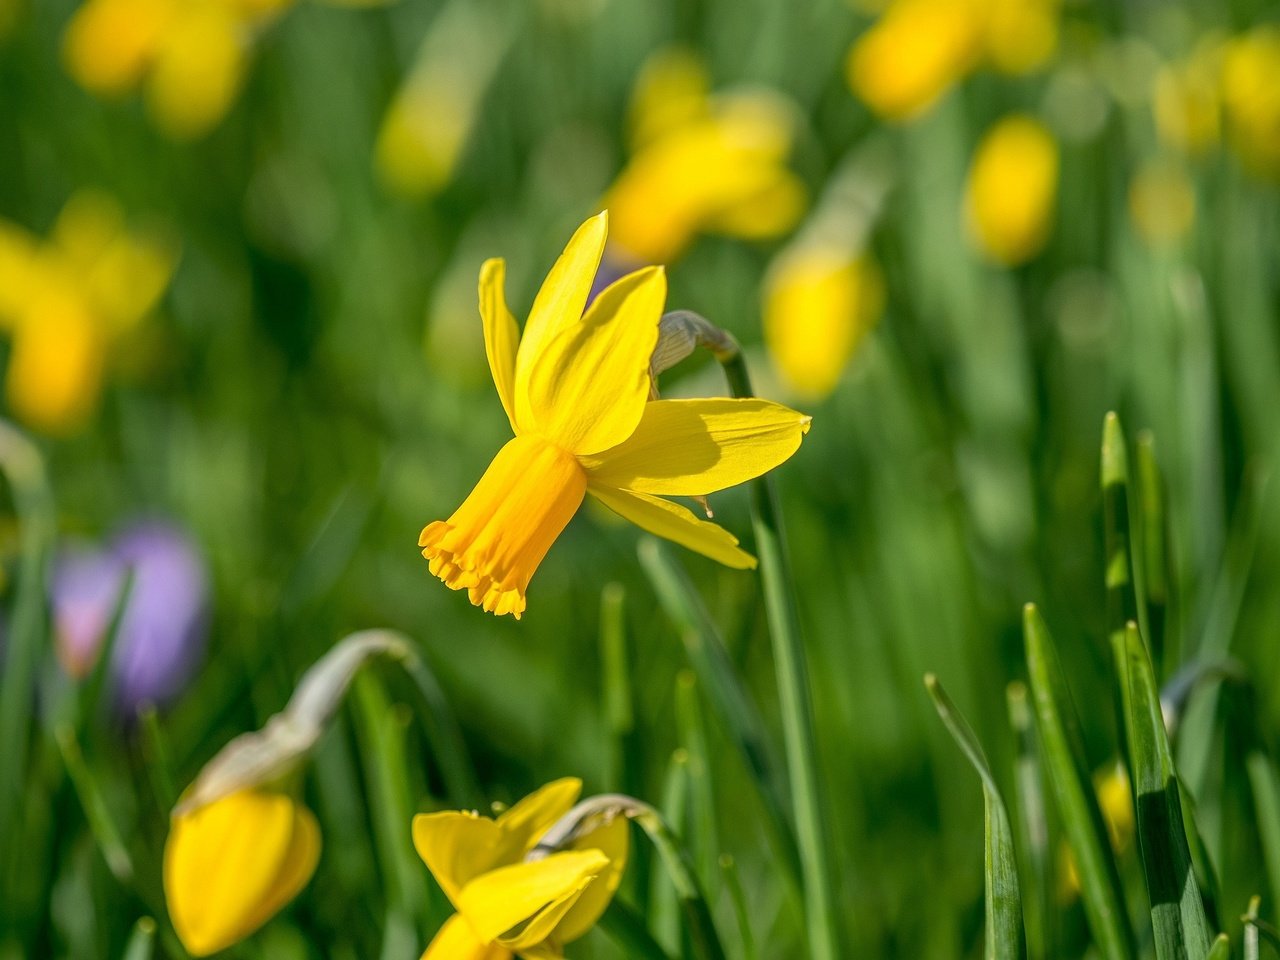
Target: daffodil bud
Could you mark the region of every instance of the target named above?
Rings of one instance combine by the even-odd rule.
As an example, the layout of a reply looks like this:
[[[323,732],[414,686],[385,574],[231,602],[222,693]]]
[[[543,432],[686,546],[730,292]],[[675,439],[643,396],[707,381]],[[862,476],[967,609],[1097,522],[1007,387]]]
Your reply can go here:
[[[164,885],[170,916],[184,947],[194,956],[206,956],[224,949],[255,932],[301,891],[315,871],[321,844],[319,829],[313,814],[284,793],[249,787],[224,796],[207,805],[174,816],[164,856]]]
[[[976,150],[969,173],[966,195],[966,204],[971,237],[983,253],[994,262],[1007,266],[1014,266],[1030,260],[1040,252],[1049,236],[1057,197],[1059,158],[1058,144],[1047,128],[1037,120],[1025,115],[1012,115],[1001,120],[988,131]]]
[[[401,637],[379,630],[350,635],[305,673],[284,711],[273,716],[262,729],[233,739],[205,766],[175,807],[164,855],[164,891],[174,927],[187,950],[198,957],[217,952],[252,934],[305,887],[316,867],[322,840],[314,815],[279,786],[320,738],[359,668],[373,656],[386,655],[402,661],[414,661],[414,653]]]

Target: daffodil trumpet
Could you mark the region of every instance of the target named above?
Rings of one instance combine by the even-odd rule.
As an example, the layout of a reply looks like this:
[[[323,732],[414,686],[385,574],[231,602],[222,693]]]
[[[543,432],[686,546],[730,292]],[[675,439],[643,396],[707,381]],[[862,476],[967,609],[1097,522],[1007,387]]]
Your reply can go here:
[[[588,494],[647,531],[672,540],[733,568],[753,569],[757,562],[726,529],[705,521],[664,497],[702,497],[756,477],[787,460],[797,449],[812,419],[782,405],[754,398],[652,399],[651,361],[658,344],[667,286],[662,267],[647,267],[620,278],[585,306],[606,242],[607,215],[603,213],[582,224],[550,272],[534,302],[522,335],[505,303],[503,260],[489,260],[480,268],[479,297],[488,358],[498,394],[515,435],[499,452],[471,493],[449,519],[430,522],[418,540],[431,573],[487,611],[519,618],[526,608],[526,588],[539,564]]]
[[[567,777],[544,786],[492,819],[462,810],[420,815],[413,820],[414,846],[457,911],[441,928],[421,958],[427,960],[562,960],[564,945],[582,936],[597,923],[613,898],[628,858],[630,838],[628,821],[634,820],[655,843],[682,904],[699,960],[723,960],[725,956],[690,860],[655,809],[633,797],[617,794],[599,795],[575,804],[582,781]]]

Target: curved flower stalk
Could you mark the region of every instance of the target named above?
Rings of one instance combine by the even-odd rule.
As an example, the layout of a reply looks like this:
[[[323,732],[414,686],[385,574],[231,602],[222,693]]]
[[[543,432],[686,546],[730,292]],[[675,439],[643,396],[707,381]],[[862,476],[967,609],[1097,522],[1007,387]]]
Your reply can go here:
[[[260,928],[306,886],[317,865],[322,842],[316,818],[295,797],[289,785],[307,756],[327,727],[359,669],[373,657],[385,656],[398,661],[423,688],[423,666],[404,638],[383,630],[351,634],[304,674],[284,710],[270,718],[262,729],[234,738],[206,764],[176,804],[164,853],[164,891],[173,925],[185,948],[195,956],[207,956],[240,941]],[[434,684],[422,689],[430,702],[435,699]]]
[[[728,531],[663,498],[667,496],[700,497],[753,478],[787,460],[797,449],[812,419],[778,404],[758,399],[651,400],[650,362],[657,343],[667,284],[661,267],[649,267],[627,275],[603,291],[582,313],[606,241],[607,219],[603,212],[580,227],[543,283],[521,337],[503,296],[504,262],[490,259],[481,268],[479,290],[487,353],[495,384],[515,435],[499,452],[470,495],[448,520],[428,523],[418,541],[432,573],[452,589],[466,589],[471,603],[495,614],[520,616],[526,608],[526,589],[538,565],[588,493],[634,524],[734,568],[754,568],[755,561]]]
[[[46,239],[40,240],[18,225],[0,220],[0,329],[6,329],[14,341],[5,380],[8,404],[26,424],[49,434],[64,435],[78,430],[96,409],[111,349],[151,312],[168,285],[176,263],[176,250],[158,236],[128,230],[120,204],[110,197],[87,189],[70,197]]]
[[[1014,114],[1001,119],[986,133],[976,150],[969,173],[966,195],[966,208],[971,238],[985,256],[999,265],[1014,266],[1027,262],[1040,253],[1050,235],[1057,199],[1059,172],[1059,148],[1051,132],[1039,121],[1027,115]]]
[[[564,945],[584,935],[596,924],[615,894],[628,858],[630,837],[627,821],[635,819],[655,842],[690,919],[690,932],[701,957],[724,958],[708,911],[687,860],[655,810],[644,803],[622,795],[600,795],[575,804],[582,786],[578,778],[566,778],[547,784],[494,819],[463,811],[418,815],[413,822],[414,845],[456,910],[425,950],[421,960],[508,960],[515,955],[527,960],[562,960]]]
[[[926,114],[951,88],[979,66],[987,64],[1005,73],[1022,74],[1036,70],[1050,59],[1058,43],[1059,0],[892,0],[874,25],[861,36],[850,52],[847,69],[850,86],[877,114],[890,120],[909,121]]]
[[[68,23],[63,39],[63,59],[70,74],[84,89],[102,98],[122,98],[141,87],[149,114],[162,132],[174,140],[192,140],[208,134],[225,116],[243,84],[256,37],[298,0],[85,0]],[[330,0],[340,5],[365,5],[356,0]]]
[[[742,91],[712,97],[704,65],[691,52],[665,51],[652,58],[642,72],[632,102],[632,158],[607,193],[602,205],[611,210],[615,255],[624,263],[671,263],[699,233],[710,232],[749,239],[777,237],[794,226],[805,206],[804,185],[785,165],[795,135],[793,113],[781,96],[766,90]]]

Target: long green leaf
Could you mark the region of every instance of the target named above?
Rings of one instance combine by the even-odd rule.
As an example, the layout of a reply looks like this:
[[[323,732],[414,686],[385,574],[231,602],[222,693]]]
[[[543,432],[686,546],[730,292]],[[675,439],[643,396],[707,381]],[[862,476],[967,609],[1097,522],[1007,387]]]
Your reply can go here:
[[[1229,937],[1224,933],[1218,935],[1211,947],[1208,956],[1208,960],[1230,960],[1231,954]]]
[[[1257,822],[1264,861],[1273,902],[1280,901],[1280,784],[1274,764],[1270,758],[1260,750],[1253,750],[1245,760],[1257,815]]]
[[[1130,622],[1125,631],[1125,673],[1122,679],[1129,691],[1129,713],[1125,722],[1136,802],[1139,839],[1150,904],[1158,960],[1201,960],[1208,954],[1213,936],[1195,876],[1183,819],[1181,798],[1151,662],[1136,623]]]
[[[1014,847],[1022,853],[1023,914],[1027,938],[1028,955],[1035,960],[1047,960],[1054,952],[1050,944],[1050,894],[1048,832],[1042,769],[1035,740],[1034,723],[1026,684],[1015,680],[1007,686],[1006,695],[1010,724],[1015,736],[1016,754],[1014,783],[1017,842]]]
[[[1042,618],[1033,603],[1026,606],[1024,613],[1024,639],[1034,714],[1045,766],[1069,844],[1075,858],[1086,917],[1101,954],[1107,960],[1132,960],[1136,955],[1116,865],[1110,850],[1107,832],[1087,770],[1077,714],[1062,674],[1058,654]]]
[[[985,848],[985,911],[986,915],[985,956],[988,960],[1017,960],[1026,954],[1020,893],[1012,831],[1006,807],[984,753],[972,729],[933,674],[927,674],[923,680],[943,723],[982,781],[984,800]]]

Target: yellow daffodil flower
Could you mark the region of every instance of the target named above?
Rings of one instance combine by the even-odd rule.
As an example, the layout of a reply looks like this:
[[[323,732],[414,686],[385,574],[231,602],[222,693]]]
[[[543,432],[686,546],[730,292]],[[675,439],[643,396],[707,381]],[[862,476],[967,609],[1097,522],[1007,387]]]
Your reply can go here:
[[[1258,175],[1280,177],[1280,26],[1268,25],[1258,27],[1230,41],[1224,49],[1222,71],[1222,95],[1233,145],[1246,166]]]
[[[1131,784],[1126,770],[1119,762],[1112,766],[1096,772],[1093,779],[1098,802],[1113,851],[1117,854],[1123,854],[1132,845],[1135,835],[1136,822],[1131,791]],[[1064,900],[1073,900],[1080,892],[1080,882],[1074,858],[1069,848],[1064,843],[1062,848],[1060,890]]]
[[[1164,144],[1190,155],[1200,155],[1216,144],[1220,137],[1221,117],[1219,78],[1221,71],[1221,44],[1218,37],[1210,37],[1201,42],[1186,62],[1163,66],[1156,75],[1153,93],[1153,107],[1157,133]]]
[[[1142,165],[1132,179],[1128,194],[1128,207],[1131,220],[1139,236],[1146,242],[1155,247],[1167,246],[1185,238],[1195,223],[1196,201],[1194,186],[1186,170],[1181,163],[1171,160],[1153,160]]]
[[[857,39],[847,60],[847,76],[851,89],[879,115],[894,121],[908,121],[923,115],[957,83],[984,62],[1005,73],[1026,74],[1047,62],[1057,45],[1058,3],[1054,0],[892,0],[877,21]]]
[[[989,130],[976,150],[969,173],[966,195],[966,204],[971,237],[986,256],[997,263],[1008,266],[1024,263],[1040,253],[1049,236],[1057,196],[1059,153],[1055,138],[1042,123],[1026,115],[1012,115],[1001,120]]]
[[[224,949],[254,933],[301,891],[314,872],[320,852],[320,832],[313,814],[286,795],[257,788],[239,790],[198,808],[174,816],[164,853],[163,879],[166,900],[174,928],[187,951],[195,956],[206,956]]]
[[[0,223],[0,324],[14,339],[5,384],[9,406],[20,419],[48,434],[66,434],[78,429],[96,408],[109,349],[153,308],[168,284],[175,263],[172,249],[156,239],[127,231],[121,209],[111,198],[88,191],[74,195],[64,207],[47,241],[41,242],[16,225]]]
[[[834,389],[851,356],[878,319],[884,307],[884,283],[878,267],[868,254],[858,255],[823,245],[807,244],[781,253],[766,277],[763,299],[763,321],[766,346],[785,384],[798,395],[813,399],[822,399]]]
[[[763,92],[747,92],[710,98],[700,66],[686,55],[667,55],[648,65],[635,92],[631,126],[635,138],[632,158],[606,194],[604,204],[611,212],[614,244],[625,260],[644,263],[671,263],[699,233],[709,232],[750,239],[775,237],[794,226],[805,206],[804,184],[784,166],[793,142],[793,117],[779,96]]]
[[[661,267],[649,267],[627,275],[602,291],[583,314],[607,237],[607,215],[603,213],[582,224],[548,275],[534,302],[522,337],[504,300],[504,261],[491,259],[480,268],[480,307],[491,373],[515,436],[501,449],[468,498],[448,520],[428,523],[418,541],[432,573],[453,589],[466,589],[472,603],[496,614],[523,614],[526,588],[537,567],[588,492],[630,522],[736,568],[752,568],[756,563],[727,531],[662,498],[666,496],[703,496],[758,476],[789,458],[798,447],[811,419],[778,404],[758,399],[650,400],[650,365],[666,294],[665,274]]]
[[[414,846],[458,913],[445,923],[422,955],[422,960],[509,960],[515,954],[527,960],[558,960],[564,945],[585,935],[609,905],[621,879],[629,851],[629,826],[621,816],[581,835],[566,847],[539,858],[534,849],[546,831],[571,809],[581,790],[581,781],[568,777],[544,786],[494,819],[463,811],[418,815],[413,822]]]

